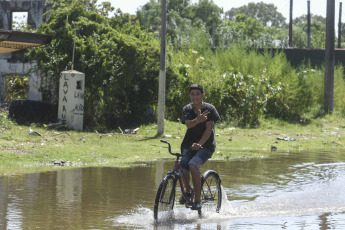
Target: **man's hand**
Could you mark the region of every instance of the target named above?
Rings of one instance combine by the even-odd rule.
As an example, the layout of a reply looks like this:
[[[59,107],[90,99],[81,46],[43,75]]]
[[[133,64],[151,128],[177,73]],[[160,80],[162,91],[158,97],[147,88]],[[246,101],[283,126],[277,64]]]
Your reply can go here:
[[[200,149],[203,147],[198,143],[193,143],[191,147],[192,151],[195,151]]]
[[[207,110],[205,110],[202,114],[200,108],[197,112],[197,121],[200,123],[204,122],[207,120],[207,116],[211,113]]]

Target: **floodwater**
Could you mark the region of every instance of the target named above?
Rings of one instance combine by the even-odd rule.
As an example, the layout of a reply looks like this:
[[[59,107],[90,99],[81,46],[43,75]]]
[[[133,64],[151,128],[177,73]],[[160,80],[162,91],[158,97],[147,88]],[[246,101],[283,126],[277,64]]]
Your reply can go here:
[[[345,153],[333,152],[292,152],[288,153],[273,153],[270,157],[251,159],[244,159],[233,161],[208,161],[201,170],[212,169],[218,172],[222,178],[223,196],[222,208],[220,213],[205,213],[200,217],[196,212],[177,204],[170,219],[155,224],[153,220],[153,207],[156,190],[165,173],[173,167],[173,158],[131,168],[126,169],[110,168],[90,168],[64,169],[56,171],[15,176],[0,177],[0,229],[124,229],[265,229],[313,229],[345,229]]]

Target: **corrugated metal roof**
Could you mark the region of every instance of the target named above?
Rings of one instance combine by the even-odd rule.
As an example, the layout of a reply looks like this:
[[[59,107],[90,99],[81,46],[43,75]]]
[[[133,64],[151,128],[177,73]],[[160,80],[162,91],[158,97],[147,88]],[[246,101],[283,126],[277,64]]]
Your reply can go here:
[[[49,35],[45,35],[32,33],[15,31],[7,30],[1,30],[0,28],[0,54],[3,53],[13,52],[16,51],[33,47],[45,45],[51,42],[53,36]]]

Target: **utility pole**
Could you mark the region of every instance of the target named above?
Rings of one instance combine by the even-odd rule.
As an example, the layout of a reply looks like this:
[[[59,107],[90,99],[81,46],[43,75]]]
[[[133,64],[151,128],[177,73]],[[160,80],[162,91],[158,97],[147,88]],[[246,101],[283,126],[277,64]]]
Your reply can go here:
[[[160,35],[161,37],[161,41],[160,66],[159,79],[158,100],[158,115],[157,119],[158,125],[158,131],[157,135],[159,136],[163,134],[164,132],[164,128],[165,106],[165,101],[166,79],[166,15],[167,13],[166,0],[162,0],[161,3],[162,14],[161,23],[161,31]]]
[[[289,29],[289,48],[292,48],[293,47],[292,38],[293,19],[293,0],[290,0],[290,14]]]
[[[311,47],[311,21],[310,6],[310,0],[308,0],[307,3],[307,11],[308,9],[307,20],[308,25],[307,29],[308,41],[307,48],[310,49]]]
[[[341,24],[342,8],[342,2],[340,2],[339,5],[339,15],[338,30],[338,48],[341,48]]]
[[[335,16],[334,18],[335,12],[335,0],[327,0],[326,26],[326,33],[325,56],[325,65],[324,88],[324,108],[326,113],[332,113],[334,109],[334,65],[335,61],[334,42],[334,32]]]

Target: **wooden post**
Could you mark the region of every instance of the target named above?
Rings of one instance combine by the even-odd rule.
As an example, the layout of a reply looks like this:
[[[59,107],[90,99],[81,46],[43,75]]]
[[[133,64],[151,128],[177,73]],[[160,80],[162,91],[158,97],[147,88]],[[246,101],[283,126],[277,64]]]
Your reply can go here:
[[[162,14],[161,23],[161,44],[160,65],[159,81],[158,98],[158,118],[157,116],[158,124],[158,131],[157,136],[162,135],[164,132],[164,128],[165,106],[165,101],[166,79],[166,15],[167,11],[166,4],[166,0],[162,0],[161,3]]]
[[[324,108],[326,113],[332,113],[334,109],[334,65],[335,61],[334,42],[334,32],[335,16],[334,18],[335,10],[335,0],[327,0],[327,4],[326,25],[326,33],[325,56],[325,65],[324,88]]]
[[[292,48],[293,47],[292,36],[293,20],[293,0],[290,0],[290,14],[289,29],[289,48]]]

